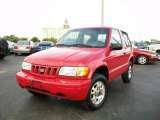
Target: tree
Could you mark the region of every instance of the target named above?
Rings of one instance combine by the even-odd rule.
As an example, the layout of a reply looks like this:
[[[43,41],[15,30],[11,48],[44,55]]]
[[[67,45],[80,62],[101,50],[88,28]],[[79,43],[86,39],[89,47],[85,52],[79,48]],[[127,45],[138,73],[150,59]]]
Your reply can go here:
[[[160,44],[160,40],[155,39],[151,39],[151,43],[156,44]]]
[[[150,45],[150,42],[148,41],[145,41],[143,42],[147,44]]]
[[[54,43],[54,44],[57,43],[57,39],[52,37],[53,38],[44,38],[43,41],[50,41]]]
[[[23,41],[24,40],[28,40],[28,38],[24,37],[18,39]]]
[[[37,37],[33,37],[31,40],[31,41],[36,42],[40,42],[40,41]]]
[[[3,39],[13,42],[17,43],[19,39],[19,38],[14,35],[9,35],[11,36],[4,36]]]

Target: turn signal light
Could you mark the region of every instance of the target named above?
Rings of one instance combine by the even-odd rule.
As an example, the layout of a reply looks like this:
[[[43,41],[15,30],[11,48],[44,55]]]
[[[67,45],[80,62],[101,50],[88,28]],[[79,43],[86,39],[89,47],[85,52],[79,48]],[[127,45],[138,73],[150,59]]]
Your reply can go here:
[[[26,49],[30,49],[31,47],[30,46],[26,46]]]
[[[18,49],[18,46],[14,46],[13,49]]]

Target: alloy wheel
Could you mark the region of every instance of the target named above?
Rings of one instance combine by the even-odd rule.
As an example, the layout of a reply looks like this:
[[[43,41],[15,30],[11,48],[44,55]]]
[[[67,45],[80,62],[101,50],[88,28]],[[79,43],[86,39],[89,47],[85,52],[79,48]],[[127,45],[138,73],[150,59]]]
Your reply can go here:
[[[101,81],[96,82],[92,87],[91,90],[90,99],[91,97],[91,102],[96,105],[99,105],[104,99],[106,93],[105,92],[105,86],[103,82]]]

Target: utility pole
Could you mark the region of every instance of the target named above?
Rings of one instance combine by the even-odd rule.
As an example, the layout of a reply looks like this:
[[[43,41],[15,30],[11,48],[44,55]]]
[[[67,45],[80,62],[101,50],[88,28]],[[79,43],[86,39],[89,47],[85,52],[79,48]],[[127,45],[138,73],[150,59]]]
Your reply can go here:
[[[101,9],[102,7],[101,12],[101,26],[105,25],[104,24],[104,0],[102,0],[101,3]]]

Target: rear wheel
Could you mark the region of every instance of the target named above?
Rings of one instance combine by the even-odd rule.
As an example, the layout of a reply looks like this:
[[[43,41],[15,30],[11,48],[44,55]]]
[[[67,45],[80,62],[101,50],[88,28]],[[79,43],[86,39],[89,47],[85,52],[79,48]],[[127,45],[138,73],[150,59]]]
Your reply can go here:
[[[148,63],[148,59],[147,56],[143,55],[141,55],[137,57],[137,63],[141,65],[147,64]]]
[[[30,54],[33,54],[34,52],[34,50],[32,48],[30,51]]]
[[[106,79],[103,75],[99,74],[98,75],[97,73],[93,75],[92,81],[89,92],[88,93],[86,100],[84,102],[84,107],[89,110],[94,110],[98,109],[103,106],[104,103],[106,99],[108,92],[107,80]]]
[[[128,70],[126,72],[122,74],[122,79],[124,83],[129,83],[131,81],[133,70],[133,65],[131,61],[130,61],[128,66]]]

